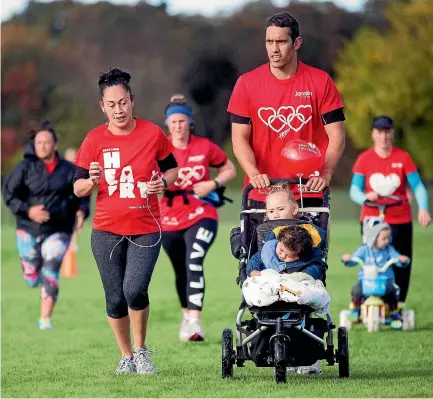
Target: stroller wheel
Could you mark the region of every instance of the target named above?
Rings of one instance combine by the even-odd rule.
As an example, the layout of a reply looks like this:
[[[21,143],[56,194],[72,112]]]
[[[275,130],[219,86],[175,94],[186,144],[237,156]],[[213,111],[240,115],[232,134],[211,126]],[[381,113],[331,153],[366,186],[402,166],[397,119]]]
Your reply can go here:
[[[339,377],[341,378],[350,377],[349,357],[348,334],[346,327],[338,327],[338,340],[337,357],[339,372]]]
[[[233,334],[231,329],[227,328],[223,330],[222,337],[222,378],[233,378],[233,367],[235,355],[233,348]]]
[[[279,365],[275,367],[275,374],[276,382],[279,383],[286,383],[286,375],[287,377],[286,367],[281,365]]]

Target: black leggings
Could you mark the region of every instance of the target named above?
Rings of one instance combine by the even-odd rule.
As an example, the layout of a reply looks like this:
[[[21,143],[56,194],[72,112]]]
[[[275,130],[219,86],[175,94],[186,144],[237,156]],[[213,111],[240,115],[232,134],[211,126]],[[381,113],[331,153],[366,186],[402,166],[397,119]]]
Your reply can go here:
[[[212,219],[202,219],[192,226],[184,230],[163,232],[162,245],[170,259],[175,273],[176,287],[181,306],[190,310],[202,310],[205,290],[205,285],[203,269],[203,263],[207,253],[214,241],[217,234],[218,222]]]
[[[413,238],[413,226],[411,221],[410,223],[400,224],[390,224],[392,239],[392,244],[397,251],[402,255],[408,256],[411,260],[410,264],[404,268],[393,266],[393,270],[395,275],[395,281],[400,289],[399,301],[404,302],[406,301],[409,285],[411,272],[411,268],[413,264],[412,254]],[[362,231],[362,222],[361,224],[361,233]]]
[[[101,230],[92,230],[91,245],[93,254],[98,267],[105,293],[107,316],[117,319],[128,316],[128,307],[133,310],[144,310],[149,304],[148,289],[153,271],[159,255],[161,243],[153,246],[159,239],[159,233],[154,233],[130,236],[123,236]],[[145,248],[139,246],[149,246]]]

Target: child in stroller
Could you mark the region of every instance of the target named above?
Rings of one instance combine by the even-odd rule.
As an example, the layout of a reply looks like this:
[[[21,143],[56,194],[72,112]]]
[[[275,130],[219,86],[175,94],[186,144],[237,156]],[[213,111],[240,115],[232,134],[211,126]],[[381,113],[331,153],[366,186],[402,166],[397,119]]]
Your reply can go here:
[[[319,359],[326,359],[329,365],[339,362],[339,376],[349,377],[349,362],[347,330],[343,327],[338,330],[338,349],[334,352],[333,335],[334,324],[328,311],[325,319],[312,317],[314,309],[309,306],[279,301],[265,307],[248,306],[243,298],[237,317],[236,351],[233,350],[233,338],[231,329],[223,330],[222,349],[222,378],[233,378],[233,363],[241,368],[246,360],[251,360],[259,367],[275,367],[276,382],[285,382],[287,371],[296,371],[303,367],[315,365]],[[252,255],[263,248],[264,238],[272,234],[276,237],[274,230],[291,224],[295,225],[306,224],[301,218],[294,220],[298,213],[297,206],[271,206],[267,203],[267,220],[252,228],[250,215],[265,212],[255,209],[248,209],[248,194],[253,188],[249,186],[243,191],[241,221],[241,229],[235,234],[231,234],[232,252],[239,257],[239,276],[237,280],[241,287],[247,278],[247,265]],[[322,207],[301,209],[301,211],[323,230],[327,230],[329,217],[328,192],[325,192]],[[322,238],[319,250],[326,269],[327,243]],[[252,320],[241,320],[247,309],[252,314]],[[297,184],[298,180],[291,180],[289,184]],[[240,239],[240,244],[232,238]],[[273,184],[281,182],[273,180]],[[276,219],[271,214],[277,214]]]

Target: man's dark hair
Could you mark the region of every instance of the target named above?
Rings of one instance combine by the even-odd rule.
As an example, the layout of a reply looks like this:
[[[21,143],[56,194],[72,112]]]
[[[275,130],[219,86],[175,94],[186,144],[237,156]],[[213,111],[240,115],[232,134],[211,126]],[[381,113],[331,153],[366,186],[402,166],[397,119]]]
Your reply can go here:
[[[50,132],[52,136],[55,143],[58,141],[58,137],[53,127],[50,122],[47,120],[41,123],[37,128],[33,129],[29,132],[28,136],[31,142],[34,143],[35,138],[38,133],[42,131],[46,131]]]
[[[292,15],[285,11],[273,15],[269,17],[267,23],[267,27],[272,26],[283,28],[289,28],[289,33],[291,38],[293,42],[299,37],[300,31],[299,22]]]
[[[106,73],[100,75],[99,79],[98,84],[100,91],[101,96],[103,97],[103,94],[106,87],[121,85],[132,95],[132,91],[129,84],[131,78],[130,74],[121,70],[117,68],[113,68]]]
[[[283,228],[278,235],[278,239],[287,249],[296,253],[299,255],[300,259],[306,259],[311,258],[313,251],[313,241],[311,236],[309,232],[300,225],[293,224]]]

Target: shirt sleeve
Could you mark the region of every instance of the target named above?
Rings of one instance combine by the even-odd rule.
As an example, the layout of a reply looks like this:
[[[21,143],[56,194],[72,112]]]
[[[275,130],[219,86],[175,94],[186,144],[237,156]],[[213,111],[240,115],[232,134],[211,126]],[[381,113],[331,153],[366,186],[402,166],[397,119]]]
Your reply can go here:
[[[417,171],[417,168],[413,160],[409,154],[407,152],[403,163],[403,165],[404,171],[406,175],[408,175],[412,173]]]
[[[219,146],[212,142],[210,142],[209,155],[209,165],[212,167],[218,168],[222,166],[227,162],[228,158],[227,156],[222,150]]]
[[[388,246],[388,251],[389,259],[393,259],[398,258],[402,255],[391,245]]]
[[[364,264],[366,261],[366,254],[367,256],[366,246],[364,245],[360,247],[352,254],[352,256],[349,262],[347,262],[347,266],[358,266],[358,265],[355,261],[356,259],[360,259]]]
[[[323,115],[327,113],[336,109],[344,107],[341,97],[335,84],[328,74],[327,77],[323,97],[320,104],[320,114]]]
[[[77,153],[76,163],[75,161],[76,166],[89,170],[90,164],[91,162],[95,162],[97,155],[92,136],[88,134],[85,138],[80,147]]]
[[[365,185],[365,176],[361,174],[355,173],[354,172],[352,179],[350,190],[350,197],[353,201],[359,205],[363,205],[366,199],[366,197],[364,193]]]
[[[240,76],[236,83],[231,96],[228,107],[228,112],[232,114],[236,114],[236,115],[249,118],[251,115],[250,103],[243,76]]]
[[[168,155],[172,153],[173,151],[173,147],[171,143],[168,139],[167,137],[162,130],[158,128],[159,130],[158,148],[157,149],[156,160],[159,161],[163,160],[168,157]]]
[[[358,156],[352,169],[353,174],[363,175],[365,177],[366,172],[365,169],[364,155],[362,154]]]
[[[259,251],[248,261],[246,270],[247,276],[250,276],[252,271],[256,270],[257,271],[261,271],[265,270],[265,266],[262,261],[261,258],[261,252]]]
[[[418,205],[418,208],[421,209],[428,210],[428,194],[426,189],[420,178],[419,173],[417,171],[407,174],[407,180],[411,189],[412,189]]]
[[[5,203],[14,215],[26,216],[30,207],[26,200],[27,194],[26,195],[27,190],[24,182],[24,178],[26,171],[26,166],[25,162],[20,162],[9,174],[6,178],[3,188],[3,196]]]

